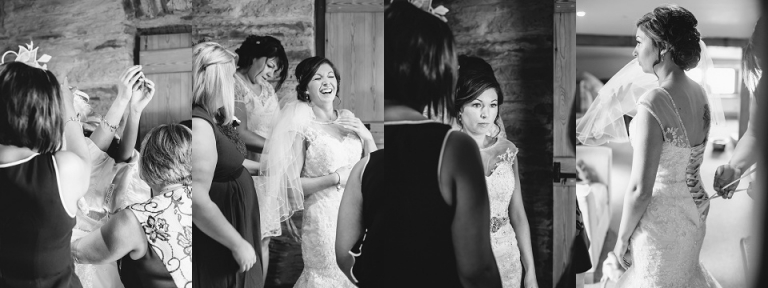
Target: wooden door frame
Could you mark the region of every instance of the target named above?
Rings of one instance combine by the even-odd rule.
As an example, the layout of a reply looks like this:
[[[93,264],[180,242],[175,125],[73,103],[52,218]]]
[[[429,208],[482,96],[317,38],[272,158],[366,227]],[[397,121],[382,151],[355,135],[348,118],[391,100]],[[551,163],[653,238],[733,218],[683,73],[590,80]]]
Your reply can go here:
[[[134,46],[133,53],[134,65],[140,65],[140,54],[141,36],[171,34],[188,33],[192,34],[192,25],[169,25],[165,26],[146,28],[137,28],[134,39]]]

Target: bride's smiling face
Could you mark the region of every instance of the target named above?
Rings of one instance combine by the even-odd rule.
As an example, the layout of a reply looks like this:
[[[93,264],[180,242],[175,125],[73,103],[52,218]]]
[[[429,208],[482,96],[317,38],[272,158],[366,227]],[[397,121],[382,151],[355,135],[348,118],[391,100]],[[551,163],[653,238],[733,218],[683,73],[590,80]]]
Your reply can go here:
[[[333,68],[327,64],[322,64],[317,70],[311,79],[307,86],[307,91],[310,97],[310,101],[313,103],[319,103],[332,102],[336,96],[338,83]]]
[[[653,42],[642,30],[643,29],[638,28],[636,34],[636,45],[633,51],[633,56],[637,58],[638,62],[642,69],[646,73],[654,73],[653,67],[656,60],[658,60],[658,48],[654,47]]]
[[[464,105],[461,111],[461,124],[465,131],[475,135],[484,135],[488,133],[494,124],[498,111],[498,95],[495,89],[487,89],[479,96],[474,100]]]

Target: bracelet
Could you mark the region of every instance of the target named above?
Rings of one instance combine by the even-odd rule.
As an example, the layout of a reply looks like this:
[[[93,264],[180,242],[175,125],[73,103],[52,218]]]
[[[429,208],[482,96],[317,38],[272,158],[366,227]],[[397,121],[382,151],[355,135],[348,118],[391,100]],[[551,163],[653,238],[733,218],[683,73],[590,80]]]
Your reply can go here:
[[[71,118],[68,118],[64,124],[65,127],[69,122],[74,121],[72,122],[77,122],[82,128],[82,124],[79,119],[80,118],[73,117],[69,117]]]
[[[116,125],[112,125],[107,121],[105,117],[102,116],[102,124],[104,124],[104,126],[110,129],[110,132],[115,132],[117,130],[118,126]]]

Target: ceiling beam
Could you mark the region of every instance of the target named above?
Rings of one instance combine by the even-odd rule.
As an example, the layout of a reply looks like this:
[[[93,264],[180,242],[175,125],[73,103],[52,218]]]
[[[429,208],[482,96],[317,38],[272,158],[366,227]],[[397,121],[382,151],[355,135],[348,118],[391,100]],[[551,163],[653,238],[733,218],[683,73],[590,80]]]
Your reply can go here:
[[[635,40],[633,36],[604,35],[586,34],[577,34],[576,37],[577,46],[591,46],[614,47],[635,47]],[[745,47],[749,39],[737,38],[715,37],[705,37],[703,40],[707,46],[741,47]]]

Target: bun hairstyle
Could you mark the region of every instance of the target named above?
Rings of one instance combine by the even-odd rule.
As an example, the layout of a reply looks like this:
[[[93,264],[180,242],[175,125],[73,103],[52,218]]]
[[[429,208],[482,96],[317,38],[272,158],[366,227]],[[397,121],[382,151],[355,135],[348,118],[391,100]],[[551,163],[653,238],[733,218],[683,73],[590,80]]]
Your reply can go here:
[[[288,60],[284,48],[279,40],[270,36],[263,36],[249,35],[239,48],[234,51],[238,54],[237,68],[242,69],[248,69],[252,64],[254,59],[266,57],[267,58],[277,58],[277,68],[280,72],[278,82],[274,90],[279,90],[281,86],[287,78],[288,72]]]
[[[328,64],[333,70],[337,84],[336,96],[337,98],[341,81],[341,77],[338,71],[331,61],[326,58],[318,56],[314,56],[303,60],[296,66],[295,72],[295,76],[298,83],[296,87],[297,99],[304,102],[310,102],[310,97],[307,90],[310,81],[321,65]]]
[[[656,8],[651,12],[646,14],[638,20],[637,25],[653,42],[654,47],[659,48],[659,59],[661,59],[661,50],[666,49],[670,55],[675,64],[684,70],[689,70],[697,66],[700,59],[701,49],[699,44],[701,37],[699,32],[696,27],[698,22],[694,15],[685,8],[675,5],[664,5]],[[653,64],[658,64],[660,60]]]

